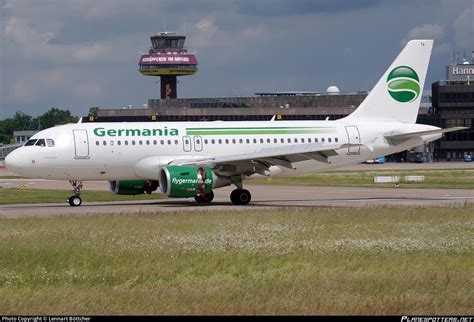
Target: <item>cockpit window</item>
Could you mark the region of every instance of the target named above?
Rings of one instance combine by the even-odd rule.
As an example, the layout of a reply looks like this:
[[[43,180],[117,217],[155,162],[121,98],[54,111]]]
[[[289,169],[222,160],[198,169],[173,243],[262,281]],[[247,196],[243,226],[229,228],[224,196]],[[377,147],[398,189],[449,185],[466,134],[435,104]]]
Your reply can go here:
[[[32,139],[28,140],[25,144],[25,146],[32,146],[36,143],[37,139]]]
[[[53,139],[49,139],[45,140],[47,141],[47,146],[50,147],[54,147],[55,145],[55,143]]]
[[[39,139],[36,143],[35,145],[38,146],[45,147],[46,145],[45,140],[43,139]]]

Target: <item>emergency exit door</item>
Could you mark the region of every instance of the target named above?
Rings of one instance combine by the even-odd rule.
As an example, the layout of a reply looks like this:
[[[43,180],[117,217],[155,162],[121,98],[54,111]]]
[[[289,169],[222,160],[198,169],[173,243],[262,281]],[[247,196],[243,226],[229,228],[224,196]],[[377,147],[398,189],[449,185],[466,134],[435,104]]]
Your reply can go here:
[[[360,138],[360,134],[358,129],[357,126],[345,126],[348,137],[348,140],[349,144],[360,144],[361,140]],[[352,147],[348,147],[348,154],[360,154],[360,146],[356,146]]]

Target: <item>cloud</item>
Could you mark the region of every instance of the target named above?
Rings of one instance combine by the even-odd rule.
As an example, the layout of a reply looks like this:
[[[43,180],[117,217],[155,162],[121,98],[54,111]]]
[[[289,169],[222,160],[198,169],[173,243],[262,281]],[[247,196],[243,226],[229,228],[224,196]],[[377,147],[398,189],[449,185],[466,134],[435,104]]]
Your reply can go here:
[[[474,44],[474,12],[473,8],[474,6],[474,2],[472,8],[468,8],[461,12],[454,22],[453,26],[455,34],[455,44],[456,48],[461,49],[471,49]]]
[[[201,53],[205,51],[208,56],[212,52],[220,54],[213,58],[221,63],[227,63],[231,60],[237,57],[241,57],[242,53],[249,50],[248,48],[262,40],[271,38],[271,34],[266,26],[262,24],[249,24],[232,28],[223,28],[218,25],[214,16],[208,16],[193,24],[188,35],[194,45],[191,48]]]
[[[437,38],[432,59],[440,67],[449,61],[449,54],[456,45],[460,49],[472,50],[472,0],[403,0],[399,1],[381,0],[261,0],[257,1],[233,0],[229,1],[201,0],[0,0],[1,19],[0,82],[0,107],[14,112],[19,105],[25,112],[40,114],[52,106],[69,106],[74,113],[86,110],[90,106],[118,107],[130,104],[140,106],[150,98],[156,98],[159,94],[156,77],[144,77],[138,71],[139,51],[146,51],[150,45],[148,36],[162,30],[165,17],[168,31],[180,32],[186,20],[186,45],[192,53],[198,51],[199,73],[190,77],[180,77],[178,97],[194,97],[227,96],[233,87],[250,94],[262,89],[324,89],[332,82],[348,91],[368,89],[387,63],[386,56],[395,54],[401,38]],[[433,81],[444,77],[444,68],[432,68]],[[9,116],[10,112],[4,112],[0,117]]]
[[[54,65],[61,64],[90,63],[99,60],[109,60],[113,53],[117,42],[86,43],[72,44],[69,45],[55,44],[51,41],[56,37],[56,33],[52,31],[43,32],[33,27],[23,20],[13,17],[7,19],[5,23],[3,37],[5,41],[4,48],[11,57],[20,57],[24,60],[34,63],[47,62]]]
[[[73,89],[72,94],[77,97],[80,98],[85,97],[83,96],[90,97],[100,97],[103,93],[101,86],[98,82],[88,82],[90,83],[80,84],[78,85],[73,87]]]
[[[290,1],[284,0],[260,0],[258,1],[239,1],[235,2],[238,8],[239,12],[247,15],[264,16],[279,16],[298,15],[315,14],[338,13],[365,9],[376,6],[383,2],[382,0],[361,0],[357,1],[337,0],[294,0]]]
[[[27,77],[13,78],[6,85],[6,93],[5,101],[32,102],[39,98],[53,94],[58,91],[65,91],[72,84],[68,84],[68,75],[65,69],[51,69],[47,70],[33,71]]]
[[[401,46],[405,46],[408,41],[415,39],[440,39],[444,37],[444,29],[441,25],[437,24],[422,24],[424,25],[417,26],[413,28],[409,31],[405,37],[401,42]]]

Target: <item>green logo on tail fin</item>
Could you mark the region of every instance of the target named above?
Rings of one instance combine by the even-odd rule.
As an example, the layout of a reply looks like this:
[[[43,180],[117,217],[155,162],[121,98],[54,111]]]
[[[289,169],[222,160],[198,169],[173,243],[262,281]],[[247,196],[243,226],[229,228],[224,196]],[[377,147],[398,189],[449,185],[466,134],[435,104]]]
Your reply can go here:
[[[397,101],[403,103],[411,102],[418,98],[420,92],[420,88],[419,79],[417,73],[411,68],[407,66],[400,66],[393,69],[389,74],[387,78],[387,83],[388,91],[391,97]]]

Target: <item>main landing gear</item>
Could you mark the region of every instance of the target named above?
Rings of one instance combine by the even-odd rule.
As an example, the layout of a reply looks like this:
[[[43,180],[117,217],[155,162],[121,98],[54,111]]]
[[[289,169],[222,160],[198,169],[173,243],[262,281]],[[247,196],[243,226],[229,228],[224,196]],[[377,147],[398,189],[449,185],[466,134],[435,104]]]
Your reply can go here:
[[[69,181],[73,188],[74,195],[69,198],[68,201],[70,205],[70,206],[77,207],[75,206],[80,206],[82,202],[82,200],[80,197],[80,192],[83,186],[82,181]]]
[[[237,189],[233,190],[230,196],[230,198],[233,204],[238,205],[246,205],[250,202],[251,198],[251,195],[249,191],[245,189]]]
[[[231,192],[230,198],[233,204],[238,205],[247,205],[251,200],[251,195],[249,191],[245,189],[236,189]],[[194,198],[198,204],[210,204],[214,197],[214,193],[212,191],[203,195],[198,195],[194,197]]]
[[[247,205],[251,200],[251,195],[249,191],[243,188],[242,180],[240,176],[235,176],[237,177],[231,177],[231,180],[233,184],[237,187],[237,189],[233,190],[230,196],[231,202],[236,205]]]

